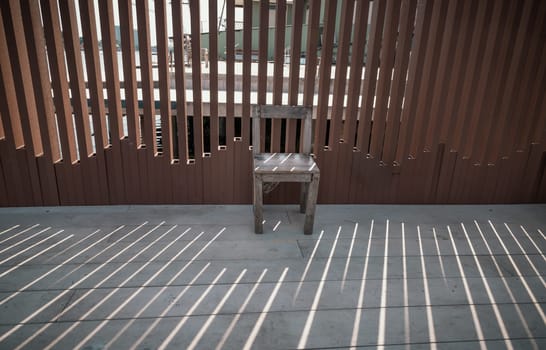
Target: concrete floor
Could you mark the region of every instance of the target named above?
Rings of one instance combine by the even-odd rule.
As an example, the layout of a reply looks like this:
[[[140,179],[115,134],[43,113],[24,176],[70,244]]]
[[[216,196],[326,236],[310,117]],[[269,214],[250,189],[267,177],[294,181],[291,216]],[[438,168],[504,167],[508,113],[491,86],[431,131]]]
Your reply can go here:
[[[380,344],[389,349],[423,348],[460,349],[546,349],[545,284],[546,260],[546,205],[487,206],[318,206],[313,236],[302,235],[303,219],[295,206],[265,206],[264,235],[254,235],[251,206],[133,206],[0,209],[0,349],[74,349],[123,349],[190,348],[261,349],[375,347]]]

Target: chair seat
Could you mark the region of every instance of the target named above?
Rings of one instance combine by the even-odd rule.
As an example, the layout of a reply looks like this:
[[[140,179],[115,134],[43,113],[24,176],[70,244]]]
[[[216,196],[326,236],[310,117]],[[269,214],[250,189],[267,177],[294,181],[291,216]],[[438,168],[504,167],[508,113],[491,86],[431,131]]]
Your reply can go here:
[[[260,153],[254,155],[254,170],[255,174],[316,174],[320,172],[312,156],[298,153]]]

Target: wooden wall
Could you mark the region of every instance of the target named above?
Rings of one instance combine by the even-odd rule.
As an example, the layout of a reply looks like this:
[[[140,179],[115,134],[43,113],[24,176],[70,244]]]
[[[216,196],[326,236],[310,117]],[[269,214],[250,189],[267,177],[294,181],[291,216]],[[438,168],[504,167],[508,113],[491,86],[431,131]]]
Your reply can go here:
[[[216,1],[209,0],[209,8],[200,8],[200,0],[189,0],[189,6],[176,1],[154,0],[119,1],[97,0],[97,6],[84,0],[5,0],[0,3],[0,206],[165,203],[251,203],[250,103],[314,105],[314,152],[322,173],[319,198],[320,203],[497,203],[544,202],[546,198],[546,1],[478,0],[347,0],[341,1],[293,0],[293,23],[286,23],[286,1],[276,0],[275,59],[267,64],[269,1],[260,1],[259,23],[252,23],[252,0],[244,1],[243,63],[235,62],[235,1],[226,1],[226,47],[218,47],[218,28],[214,19],[209,26],[209,67],[202,61],[199,35],[193,35],[190,67],[184,65],[183,33],[199,33],[202,17],[217,18]],[[267,136],[266,150],[296,152],[300,129],[296,122],[275,121],[263,128]],[[280,187],[265,198],[271,203],[294,202],[298,191],[290,184]],[[252,27],[260,28],[257,73],[252,71]],[[285,40],[285,23],[294,26],[290,40]],[[190,11],[191,23],[183,28],[183,11]],[[120,53],[117,46],[115,25],[121,25]],[[134,28],[138,29],[139,52],[134,50]],[[302,25],[308,26],[307,38],[301,38]],[[226,61],[218,62],[218,55],[225,50]],[[152,37],[157,39],[157,50],[151,48]],[[287,51],[293,59],[284,63]],[[168,46],[172,32],[174,46]],[[305,53],[305,60],[295,59]]]

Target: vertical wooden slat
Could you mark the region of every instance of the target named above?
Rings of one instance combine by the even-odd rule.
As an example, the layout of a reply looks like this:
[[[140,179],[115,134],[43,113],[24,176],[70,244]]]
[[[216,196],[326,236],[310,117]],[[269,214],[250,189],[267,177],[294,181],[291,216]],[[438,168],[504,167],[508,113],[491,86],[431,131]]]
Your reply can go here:
[[[403,1],[401,5],[400,35],[399,42],[396,48],[396,54],[394,66],[394,73],[390,96],[390,104],[387,112],[386,121],[386,128],[384,146],[382,157],[382,161],[387,164],[391,164],[394,161],[400,126],[400,119],[402,111],[402,106],[406,85],[406,79],[414,28],[417,0]]]
[[[463,9],[460,30],[456,32],[457,36],[453,40],[457,40],[453,62],[453,69],[452,78],[447,89],[447,95],[442,103],[445,116],[440,129],[439,142],[445,143],[449,151],[455,151],[449,141],[450,140],[457,121],[460,105],[459,103],[462,92],[462,86],[464,82],[469,64],[467,55],[472,41],[472,37],[475,25],[475,18],[477,10],[478,2],[469,2],[465,1]]]
[[[540,0],[533,27],[529,28],[527,37],[530,46],[527,55],[527,61],[522,72],[522,79],[520,87],[514,97],[510,114],[517,117],[510,118],[510,122],[506,130],[505,136],[508,141],[503,149],[503,154],[517,149],[519,135],[525,132],[523,130],[532,120],[531,116],[524,114],[531,100],[529,92],[532,92],[532,82],[541,81],[537,75],[537,69],[540,65],[544,65],[544,60],[541,60],[541,52],[544,51],[546,32],[546,26],[544,21],[546,20],[546,2]],[[524,148],[529,149],[530,143]],[[523,118],[523,121],[518,119]]]
[[[328,114],[328,106],[331,78],[332,56],[335,27],[336,9],[337,1],[329,1],[325,3],[324,22],[324,26],[322,38],[322,45],[319,70],[319,83],[318,102],[316,115],[315,134],[314,142],[317,155],[319,150],[323,150],[325,143]]]
[[[252,180],[251,176],[252,172],[252,152],[249,147],[252,143],[250,137],[251,131],[251,89],[252,79],[251,75],[252,65],[252,49],[253,23],[252,19],[253,13],[252,0],[244,0],[243,18],[244,22],[243,33],[243,79],[242,134],[242,147],[241,149],[243,162],[241,166],[242,172],[242,180],[244,185],[241,191],[239,203],[248,203],[252,197]]]
[[[25,146],[21,122],[19,118],[20,114],[15,92],[12,72],[7,43],[5,36],[4,24],[2,20],[0,31],[0,45],[3,45],[0,48],[2,68],[2,77],[6,91],[6,95],[4,103],[7,110],[3,115],[4,133],[8,136],[12,143],[13,148],[21,148]]]
[[[455,48],[457,41],[456,39],[461,31],[461,15],[463,8],[465,2],[454,0],[448,3],[445,28],[441,42],[441,46],[437,72],[433,78],[434,80],[432,87],[433,89],[431,98],[430,115],[429,123],[426,127],[426,133],[420,141],[419,148],[422,149],[432,150],[437,146],[440,138],[440,127],[449,121],[446,117],[445,104],[446,97],[448,93],[448,88],[452,80],[457,80],[458,76],[452,74],[455,55]]]
[[[218,1],[209,0],[208,6],[209,10],[209,89],[210,100],[209,105],[209,126],[210,148],[210,156],[203,158],[203,195],[205,203],[220,203],[224,198],[222,195],[222,188],[218,181],[215,181],[214,177],[210,175],[223,171],[224,158],[224,152],[219,150],[219,125],[218,102],[218,7]]]
[[[34,96],[34,90],[28,57],[27,46],[25,40],[23,24],[20,5],[18,1],[10,1],[3,4],[4,8],[3,14],[7,44],[11,48],[10,53],[14,86],[17,92],[17,98],[19,106],[20,118],[23,136],[25,140],[25,149],[20,152],[25,157],[28,164],[28,171],[29,181],[28,185],[31,189],[32,197],[29,198],[29,204],[42,205],[42,196],[37,165],[34,157],[43,155],[42,141],[37,118],[36,102]]]
[[[486,70],[489,70],[487,74],[487,84],[482,80],[478,88],[478,93],[476,109],[472,112],[477,114],[477,121],[475,125],[471,126],[468,132],[469,136],[464,154],[471,157],[481,164],[484,160],[486,141],[491,133],[491,126],[495,119],[493,112],[494,106],[493,106],[499,97],[498,91],[501,85],[501,81],[505,66],[505,58],[510,55],[507,51],[509,40],[505,37],[513,31],[513,23],[515,8],[518,3],[512,2],[506,3],[500,8],[502,4],[496,2],[486,46],[484,58]]]
[[[43,147],[43,155],[36,159],[39,173],[43,202],[44,205],[59,205],[59,190],[57,185],[53,163],[60,160],[59,140],[55,120],[53,102],[51,92],[51,87],[46,57],[45,42],[38,1],[33,0],[31,1],[21,1],[21,8],[24,28],[29,28],[25,32],[29,56],[29,60],[33,62],[30,66],[33,83],[35,87],[34,91],[36,100],[37,114]]]
[[[12,71],[14,75],[15,88],[19,92],[18,97],[23,135],[25,139],[25,148],[33,155],[41,155],[43,151],[41,136],[39,132],[36,107],[36,103],[34,97],[34,87],[32,83],[30,68],[30,63],[28,59],[27,48],[24,35],[24,29],[19,1],[11,0],[4,3],[4,18],[6,38],[8,44],[12,65]],[[35,184],[33,180],[33,189]]]
[[[239,173],[240,154],[242,145],[240,141],[234,143],[235,103],[234,99],[235,85],[235,0],[230,0],[226,2],[226,148],[224,154],[226,164],[224,169],[226,177],[226,183],[231,185],[224,189],[225,197],[227,201],[233,201],[234,197],[239,195],[241,190],[241,185]]]
[[[2,114],[0,110],[0,140],[6,139],[5,138],[5,134],[3,126],[2,118]]]
[[[466,158],[464,152],[461,148],[465,141],[466,132],[473,116],[471,114],[471,107],[475,100],[474,91],[473,87],[477,85],[479,76],[482,69],[482,63],[479,59],[482,53],[481,49],[485,46],[485,42],[487,31],[483,28],[487,28],[491,15],[491,2],[482,1],[478,3],[476,22],[474,33],[471,38],[472,42],[469,51],[466,55],[465,59],[469,61],[469,65],[462,88],[462,94],[458,103],[458,113],[453,115],[456,119],[454,128],[448,137],[448,144],[451,148],[461,152],[461,157]]]
[[[252,12],[253,9],[252,4],[252,0],[244,0],[243,17],[244,22],[243,31],[243,70],[242,101],[242,136],[245,146],[251,144],[250,135],[251,113],[251,83],[252,53],[252,37],[253,33]]]
[[[105,0],[99,0],[100,22],[104,60],[106,82],[106,86],[108,97],[108,102],[109,128],[111,136],[111,143],[114,148],[119,149],[119,145],[120,141],[123,137],[122,118],[121,106],[120,89],[117,54],[116,40],[114,26],[114,16],[112,3]]]
[[[0,207],[5,207],[10,206],[10,204],[7,193],[6,183],[4,179],[4,172],[2,163],[4,159],[0,157]],[[2,155],[1,151],[3,147],[2,143],[6,143],[3,137],[5,135],[3,132],[3,126],[1,126],[1,113],[0,115],[0,131],[2,132],[0,135],[0,148],[0,155]]]
[[[190,0],[191,23],[192,41],[192,78],[193,100],[193,128],[195,144],[195,153],[196,161],[203,157],[203,119],[201,95],[201,58],[200,16],[199,1],[195,0]]]
[[[356,5],[355,27],[353,36],[350,66],[350,74],[347,95],[347,105],[345,113],[345,122],[342,137],[352,150],[355,142],[357,115],[359,107],[359,95],[363,65],[363,60],[365,56],[368,25],[368,14],[370,5],[368,0],[357,0]]]
[[[91,110],[93,117],[93,125],[95,144],[97,151],[97,157],[104,165],[104,149],[109,143],[108,136],[106,130],[106,124],[104,100],[103,88],[100,65],[98,41],[96,26],[95,9],[92,2],[84,0],[80,0],[80,19],[83,35],[83,40],[87,73]]]
[[[160,178],[156,168],[158,160],[156,159],[157,149],[155,130],[155,102],[153,89],[152,63],[150,41],[150,30],[151,32],[149,17],[149,4],[147,0],[137,0],[136,7],[138,34],[140,65],[141,86],[142,92],[143,117],[142,128],[143,140],[145,147],[141,150],[145,152],[145,157],[140,151],[139,158],[146,161],[146,173],[148,181],[147,189],[145,192],[148,196],[145,201],[147,203],[159,203],[159,194],[157,190],[158,184]]]
[[[258,73],[258,85],[257,100],[258,104],[262,105],[266,104],[267,84],[267,79],[268,43],[269,19],[269,0],[260,0],[260,11],[259,34]],[[265,143],[265,122],[261,123],[261,134],[260,140],[262,152],[266,152]]]
[[[539,142],[539,139],[533,137],[534,131],[543,119],[546,119],[546,115],[539,113],[539,104],[545,99],[546,83],[546,64],[544,63],[546,60],[546,46],[543,46],[542,53],[539,58],[539,67],[533,87],[531,88],[532,94],[526,109],[522,114],[524,116],[529,116],[526,120],[526,125],[522,128],[516,148],[517,149],[523,149],[531,142]]]
[[[342,2],[341,13],[339,28],[339,36],[335,68],[335,77],[333,83],[333,104],[331,110],[331,122],[329,131],[328,142],[332,164],[331,179],[323,179],[327,181],[331,180],[331,184],[322,188],[328,198],[334,198],[338,199],[343,191],[339,191],[340,178],[344,176],[345,169],[339,168],[339,161],[342,156],[342,152],[352,152],[344,146],[342,137],[343,123],[347,116],[344,112],[345,91],[347,82],[347,74],[349,59],[349,49],[351,38],[353,25],[354,1],[351,0]],[[348,182],[342,181],[343,185],[347,186]],[[354,35],[361,35],[359,32]]]
[[[434,78],[437,74],[438,62],[441,47],[442,35],[444,30],[446,19],[447,2],[434,2],[432,13],[431,23],[424,61],[424,69],[422,74],[419,97],[417,102],[416,115],[416,123],[419,127],[413,129],[409,153],[414,156],[423,151],[423,147],[426,136],[426,125],[429,125],[430,119],[430,111],[432,96],[434,89]]]
[[[71,92],[71,98],[75,122],[78,145],[78,149],[81,162],[85,158],[92,154],[91,137],[85,89],[85,84],[83,74],[83,68],[81,58],[78,28],[77,30],[76,13],[74,3],[70,1],[62,0],[59,3],[61,17],[63,28],[62,32],[65,46],[67,65],[70,80],[69,84]]]
[[[333,49],[333,45],[336,21],[337,1],[325,2],[324,25],[323,36],[319,70],[319,81],[318,102],[316,116],[314,143],[315,154],[317,155],[317,161],[323,175],[322,187],[323,189],[319,194],[319,200],[327,203],[333,199],[329,197],[330,193],[326,192],[323,188],[330,188],[334,182],[334,169],[330,165],[335,157],[326,147],[327,124],[328,120],[329,102]]]
[[[423,68],[423,63],[430,25],[430,19],[432,11],[432,1],[422,0],[418,4],[417,9],[414,42],[412,45],[407,82],[406,91],[404,99],[404,107],[402,113],[400,131],[397,146],[396,161],[400,164],[408,155],[411,137],[415,124],[415,112],[417,105],[417,101]]]
[[[273,105],[282,105],[283,84],[284,76],[284,48],[286,20],[286,0],[277,0],[276,3],[275,26],[274,59],[273,94]],[[281,152],[281,119],[276,118],[271,121],[271,132],[270,136],[271,140],[271,152]]]
[[[83,174],[91,174],[96,175],[86,178],[86,185],[84,186],[85,202],[89,204],[99,204],[100,202],[97,166],[94,158],[89,158],[93,153],[91,142],[91,134],[90,129],[89,116],[81,56],[80,46],[75,7],[73,1],[59,1],[61,18],[63,26],[63,35],[65,46],[67,65],[70,80],[69,84],[71,91],[71,98],[75,123],[80,160],[79,165]]]
[[[133,23],[132,0],[119,0],[120,35],[121,39],[121,45],[123,65],[123,70],[125,97],[125,104],[127,121],[128,137],[131,148],[135,148],[139,146],[141,137],[139,125],[138,104],[136,87],[135,48]]]
[[[62,37],[58,15],[58,7],[56,1],[50,0],[41,0],[42,16],[44,26],[48,57],[50,68],[56,115],[60,136],[60,141],[62,149],[62,164],[57,164],[57,176],[62,176],[63,180],[62,185],[67,187],[67,191],[61,192],[61,204],[79,204],[83,202],[83,190],[80,185],[82,180],[73,165],[77,160],[73,119],[68,90],[69,88],[67,80]],[[60,178],[58,183],[61,184]]]
[[[28,176],[27,163],[18,159],[16,150],[24,146],[19,117],[20,114],[17,102],[14,85],[13,78],[4,26],[4,20],[1,18],[5,15],[2,6],[0,6],[0,108],[2,116],[3,127],[5,135],[5,139],[0,142],[0,155],[6,183],[7,197],[9,203],[13,206],[28,205],[32,204],[32,194],[31,189],[28,185],[29,180]]]
[[[317,68],[317,52],[319,33],[319,27],[321,4],[321,0],[309,0],[308,23],[307,29],[308,28],[306,48],[304,90],[303,102],[304,106],[313,106]],[[300,151],[301,151],[303,145],[300,141]],[[312,151],[316,154],[317,150],[316,148]],[[300,140],[302,139],[302,133],[300,133]],[[316,144],[313,140],[312,145]]]
[[[350,74],[347,95],[347,105],[345,113],[345,120],[342,137],[345,142],[339,145],[340,149],[340,153],[337,164],[337,168],[348,174],[348,181],[338,181],[336,185],[336,190],[339,195],[340,201],[345,202],[352,202],[351,197],[351,193],[356,187],[361,178],[359,178],[357,173],[352,171],[354,164],[351,163],[356,153],[353,148],[355,143],[357,116],[358,111],[359,95],[366,43],[368,24],[368,15],[370,4],[368,0],[356,0],[356,6],[355,25],[353,37],[350,67]]]
[[[342,3],[340,23],[339,31],[340,31],[337,49],[337,54],[335,66],[336,68],[335,72],[333,96],[333,103],[331,113],[331,121],[329,137],[328,136],[330,149],[335,149],[340,141],[341,135],[341,130],[343,130],[343,120],[347,118],[346,115],[344,119],[344,103],[345,91],[347,80],[347,72],[349,60],[349,49],[351,38],[353,24],[354,4],[354,0],[347,0]],[[354,35],[361,35],[359,32]]]
[[[51,87],[46,57],[45,42],[39,9],[39,4],[37,0],[21,2],[23,14],[24,27],[31,29],[25,31],[30,59],[36,63],[30,66],[35,89],[35,93],[44,153],[49,156],[52,160],[56,161],[60,159],[60,153],[58,135],[54,117],[54,108],[51,93]]]
[[[308,29],[306,47],[305,68],[304,91],[304,106],[312,106],[314,97],[317,66],[317,52],[319,33],[319,28],[321,4],[321,0],[309,0],[308,23]]]
[[[172,194],[170,189],[171,183],[170,169],[173,158],[173,149],[170,96],[170,80],[168,56],[168,44],[166,13],[166,0],[154,0],[157,47],[157,53],[160,102],[161,128],[161,132],[163,151],[158,160],[160,165],[157,170],[161,171],[160,177],[162,181],[158,188],[160,198],[158,199],[163,203],[170,203],[172,200]]]
[[[293,4],[292,19],[292,29],[291,36],[289,77],[288,94],[288,105],[298,105],[298,93],[300,78],[300,63],[302,39],[302,28],[304,16],[305,4],[305,0],[295,0]],[[296,142],[297,121],[289,118],[286,122],[285,152],[295,152]]]
[[[166,14],[166,4],[165,0],[155,0],[156,27],[157,49],[157,54],[159,77],[160,106],[161,124],[161,130],[163,146],[163,155],[166,164],[170,165],[173,158],[173,150],[171,116],[170,89],[170,76],[168,66],[168,44]],[[192,37],[192,47],[195,48],[195,44]],[[194,94],[196,88],[194,84]]]
[[[148,182],[147,173],[139,174],[139,168],[146,164],[140,164],[138,159],[137,152],[141,145],[140,117],[138,110],[138,104],[136,74],[135,52],[134,29],[133,20],[132,1],[128,0],[122,0],[118,2],[119,7],[120,29],[125,97],[125,111],[127,127],[127,137],[122,140],[123,153],[124,157],[124,166],[130,173],[136,175],[126,177],[126,181],[129,182],[129,187],[133,190],[128,194],[130,202],[143,203],[146,195],[146,189]]]
[[[387,3],[385,20],[383,26],[383,35],[380,56],[380,77],[377,86],[375,107],[373,113],[373,125],[370,143],[370,148],[369,152],[373,157],[381,158],[382,154],[385,126],[389,100],[389,95],[394,64],[395,49],[398,35],[398,22],[400,14],[400,4],[396,1],[388,1]],[[394,101],[390,100],[390,107],[393,107]]]
[[[494,132],[487,144],[486,159],[488,163],[494,163],[497,159],[507,155],[501,152],[503,142],[507,142],[503,138],[506,126],[510,117],[509,110],[513,97],[521,77],[521,71],[525,62],[525,50],[528,46],[527,36],[527,30],[532,24],[538,2],[530,1],[525,1],[524,7],[515,41],[512,45],[512,50],[513,54],[508,72],[505,78],[506,84],[502,96],[498,102],[500,106],[499,114],[496,117],[496,123],[493,124]]]
[[[226,146],[228,152],[232,152],[234,135],[234,101],[235,79],[234,60],[235,62],[235,4],[234,0],[230,0],[226,2]]]
[[[358,126],[357,147],[360,151],[368,153],[368,148],[374,104],[374,100],[376,88],[377,71],[379,64],[379,58],[382,33],[386,7],[386,0],[373,2],[373,8],[371,28],[369,43],[367,46],[365,67],[366,65],[364,82],[362,86],[362,105],[358,115],[359,122]]]
[[[533,140],[537,140],[536,142],[542,145],[546,150],[546,98],[542,98],[541,103],[537,106],[536,113],[540,117],[535,128],[532,138]]]
[[[209,0],[209,56],[210,102],[210,141],[211,153],[218,151],[219,141],[218,135],[219,129],[218,116],[218,39],[217,20],[218,16],[217,7],[217,1]]]
[[[194,141],[195,163],[192,165],[194,174],[192,187],[190,189],[190,195],[195,203],[202,201],[203,193],[202,176],[203,144],[203,123],[202,100],[201,62],[200,11],[200,5],[198,0],[190,0],[189,4],[191,13],[192,53],[192,80],[193,102],[193,131]]]
[[[143,100],[142,101],[144,116],[143,131],[142,129],[144,143],[151,156],[154,157],[157,153],[157,145],[155,141],[155,106],[153,90],[154,86],[152,72],[152,63],[150,43],[150,35],[149,6],[147,0],[137,0],[136,6],[140,62],[141,84]]]
[[[178,142],[179,163],[174,165],[171,169],[173,173],[173,199],[176,204],[182,201],[188,201],[188,187],[186,182],[189,180],[187,171],[189,154],[188,153],[187,135],[186,80],[184,56],[184,31],[182,18],[183,12],[182,2],[174,1],[171,3],[172,9],[173,29],[175,73],[176,101],[176,117],[177,133],[176,137]]]
[[[94,4],[87,1],[80,0],[80,20],[82,28],[85,57],[88,81],[88,88],[93,122],[93,126],[96,154],[96,160],[98,169],[97,178],[100,189],[100,198],[102,203],[109,203],[112,196],[120,191],[123,192],[123,184],[122,175],[115,172],[115,168],[109,167],[107,172],[106,159],[104,151],[109,143],[106,128],[106,122],[104,100],[103,87],[100,64],[96,22]]]
[[[115,172],[115,184],[110,188],[115,190],[111,197],[113,203],[126,203],[127,199],[127,195],[131,190],[124,179],[128,176],[136,176],[125,169],[126,164],[122,155],[121,144],[121,139],[123,136],[121,103],[116,41],[114,27],[113,7],[110,1],[103,0],[99,1],[100,23],[102,38],[102,43],[108,102],[108,121],[111,147],[107,149],[107,167]]]

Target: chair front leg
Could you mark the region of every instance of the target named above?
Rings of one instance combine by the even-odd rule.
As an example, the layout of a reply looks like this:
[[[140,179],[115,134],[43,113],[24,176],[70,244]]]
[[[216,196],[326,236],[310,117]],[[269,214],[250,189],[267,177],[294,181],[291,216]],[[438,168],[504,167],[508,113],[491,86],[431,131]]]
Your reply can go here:
[[[263,183],[261,175],[254,174],[254,196],[253,204],[255,224],[255,234],[259,234],[263,233]]]
[[[300,213],[305,213],[306,211],[307,200],[309,188],[309,182],[303,182],[301,183],[300,196]]]
[[[319,181],[320,177],[319,174],[314,174],[311,182],[309,185],[306,201],[305,221],[304,228],[304,234],[308,235],[312,234],[313,230],[315,212],[317,199],[318,195]]]

